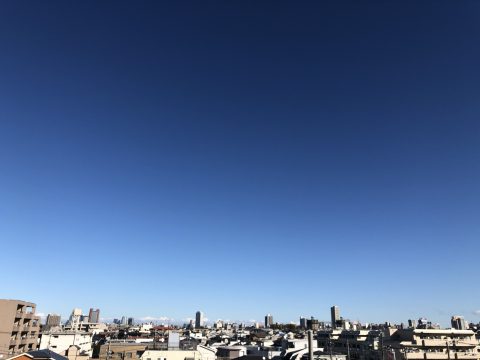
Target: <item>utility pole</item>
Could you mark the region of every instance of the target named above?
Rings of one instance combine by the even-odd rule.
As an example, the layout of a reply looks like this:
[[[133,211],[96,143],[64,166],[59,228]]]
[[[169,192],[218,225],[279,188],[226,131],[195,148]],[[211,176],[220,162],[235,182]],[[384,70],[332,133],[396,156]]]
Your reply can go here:
[[[330,339],[328,340],[329,350],[330,360],[332,360],[332,355],[333,357],[332,350],[332,343]]]
[[[349,339],[347,337],[347,360],[351,360],[350,351],[349,343]]]
[[[383,339],[383,332],[382,330],[380,334],[380,338],[381,354],[381,360],[385,360],[384,358],[384,354]]]
[[[308,346],[309,360],[313,360],[313,332],[312,330],[308,330],[307,333],[308,342]]]
[[[111,359],[110,358],[110,340],[108,340],[107,356],[107,360]]]

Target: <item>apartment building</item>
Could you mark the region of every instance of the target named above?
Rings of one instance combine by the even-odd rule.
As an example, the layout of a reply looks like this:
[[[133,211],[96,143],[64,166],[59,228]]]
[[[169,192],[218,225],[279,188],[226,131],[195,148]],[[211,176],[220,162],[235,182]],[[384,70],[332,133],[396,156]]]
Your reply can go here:
[[[328,352],[333,352],[343,354],[348,354],[349,358],[353,360],[357,360],[378,359],[380,357],[380,340],[382,333],[377,330],[348,330],[337,329],[333,330],[320,330],[317,334],[318,347],[323,349]]]
[[[0,358],[6,358],[36,349],[40,325],[39,317],[35,315],[36,304],[19,300],[0,299]]]
[[[405,360],[479,360],[480,356],[478,342],[473,331],[469,330],[445,329],[415,329],[411,331],[411,335],[409,340],[400,342]]]

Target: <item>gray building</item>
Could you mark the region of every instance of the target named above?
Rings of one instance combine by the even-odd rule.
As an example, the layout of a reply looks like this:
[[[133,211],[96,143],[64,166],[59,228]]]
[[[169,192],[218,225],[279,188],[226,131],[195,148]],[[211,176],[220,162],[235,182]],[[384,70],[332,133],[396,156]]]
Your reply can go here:
[[[265,328],[270,328],[273,323],[273,316],[271,314],[267,314],[265,317]]]
[[[462,316],[452,316],[451,320],[451,324],[452,328],[459,330],[467,330],[467,324],[465,320]]]
[[[101,310],[97,309],[90,308],[88,318],[89,318],[88,322],[93,323],[99,323],[100,317],[100,311]]]
[[[306,320],[307,327],[305,327],[309,330],[318,331],[320,327],[320,325],[319,321],[312,316],[311,318]]]
[[[49,330],[50,328],[60,326],[61,320],[61,316],[56,314],[48,314],[46,320],[45,325],[45,329],[43,330]]]
[[[201,311],[197,311],[196,313],[195,322],[195,328],[199,328],[203,327],[203,315],[204,315]]]
[[[340,321],[341,320],[340,315],[340,311],[339,307],[334,305],[334,306],[331,307],[331,325],[332,329],[336,329],[337,327],[337,325]]]
[[[300,317],[300,328],[305,329],[307,328],[307,319],[304,317]]]

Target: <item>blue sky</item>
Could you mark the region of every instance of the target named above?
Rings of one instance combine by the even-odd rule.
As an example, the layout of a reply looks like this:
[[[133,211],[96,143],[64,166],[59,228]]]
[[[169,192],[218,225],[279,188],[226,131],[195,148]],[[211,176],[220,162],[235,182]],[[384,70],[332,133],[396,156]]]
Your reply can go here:
[[[330,305],[339,304],[343,316],[352,320],[402,322],[423,316],[446,325],[454,313],[479,322],[477,274],[480,203],[480,96],[479,2],[380,2],[159,2],[8,2],[2,3],[0,14],[0,232],[2,266],[0,296],[37,302],[39,312],[68,314],[73,307],[100,307],[103,317],[134,316],[185,319],[201,308],[209,319],[261,320],[267,312],[285,322],[312,315],[328,321]]]

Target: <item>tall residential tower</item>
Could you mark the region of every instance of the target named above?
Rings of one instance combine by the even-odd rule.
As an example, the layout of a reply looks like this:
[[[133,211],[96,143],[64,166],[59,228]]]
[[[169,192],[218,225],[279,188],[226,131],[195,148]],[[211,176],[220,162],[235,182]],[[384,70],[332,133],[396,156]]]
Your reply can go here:
[[[100,311],[101,310],[97,309],[90,308],[89,312],[89,316],[87,317],[89,318],[88,322],[91,323],[99,323],[100,317]]]
[[[273,323],[273,316],[271,314],[267,314],[265,317],[265,328],[270,328]]]
[[[203,327],[203,318],[204,314],[201,311],[197,311],[196,313],[195,324],[195,328],[199,328]]]
[[[336,329],[337,327],[338,322],[341,320],[340,317],[340,310],[338,306],[335,305],[331,307],[331,325],[332,329]]]

